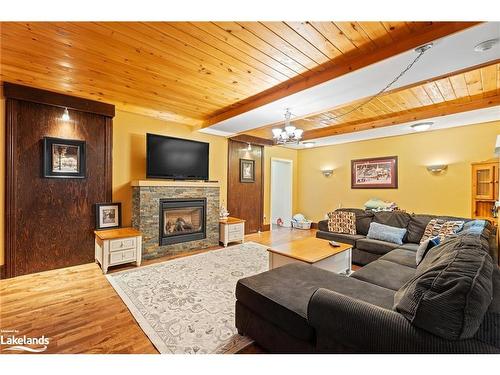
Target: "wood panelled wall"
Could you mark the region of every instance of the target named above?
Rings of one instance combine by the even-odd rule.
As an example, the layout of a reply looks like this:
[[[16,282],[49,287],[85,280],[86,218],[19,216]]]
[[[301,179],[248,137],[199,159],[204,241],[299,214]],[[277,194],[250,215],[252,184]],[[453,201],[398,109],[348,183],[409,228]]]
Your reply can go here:
[[[229,140],[228,147],[228,185],[227,192],[228,210],[231,216],[240,218],[246,220],[245,225],[245,234],[254,233],[262,229],[263,223],[263,157],[264,147],[252,144],[252,151],[247,150],[248,144],[232,140]],[[249,159],[255,161],[255,182],[251,183],[244,183],[240,182],[240,159]]]
[[[94,257],[93,231],[95,224],[94,203],[111,201],[111,185],[112,118],[115,114],[113,106],[26,87],[4,83],[4,94],[7,99],[6,106],[6,229],[5,275],[10,277],[92,262]],[[46,136],[86,141],[86,179],[53,179],[43,178],[42,170],[43,140]],[[65,107],[69,107],[70,121],[60,120]]]

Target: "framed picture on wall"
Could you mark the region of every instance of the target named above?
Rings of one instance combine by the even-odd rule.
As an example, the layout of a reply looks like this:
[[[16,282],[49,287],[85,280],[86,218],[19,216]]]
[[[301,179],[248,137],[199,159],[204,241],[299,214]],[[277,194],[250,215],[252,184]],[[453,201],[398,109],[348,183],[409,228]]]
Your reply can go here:
[[[255,182],[255,160],[245,159],[240,159],[240,182],[245,183],[251,183]]]
[[[119,228],[121,225],[121,203],[97,203],[96,206],[96,230]]]
[[[398,188],[398,175],[397,156],[391,156],[389,157],[380,157],[376,158],[352,160],[351,163],[351,189],[394,189]]]
[[[43,177],[48,178],[86,178],[86,141],[55,138],[49,137],[44,137],[43,142]]]

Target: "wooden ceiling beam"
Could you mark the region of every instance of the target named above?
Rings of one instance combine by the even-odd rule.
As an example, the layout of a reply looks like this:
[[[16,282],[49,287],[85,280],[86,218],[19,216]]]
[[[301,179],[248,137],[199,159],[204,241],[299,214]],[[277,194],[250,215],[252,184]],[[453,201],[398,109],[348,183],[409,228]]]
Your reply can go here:
[[[314,71],[303,74],[300,80],[289,80],[242,101],[238,104],[216,111],[205,120],[203,126],[204,128],[280,99],[349,73],[373,64],[422,45],[479,24],[481,22],[448,22],[450,23],[440,24],[434,28],[411,34],[408,38],[397,41],[375,50],[371,53],[342,58],[340,62],[329,67],[321,72]],[[331,65],[330,61],[324,65]]]
[[[488,97],[484,97],[480,96],[468,102],[459,101],[436,104],[407,111],[400,112],[378,118],[373,120],[367,119],[359,120],[329,127],[311,130],[304,132],[303,140],[307,140],[348,133],[391,126],[409,122],[444,116],[464,112],[496,106],[500,105],[500,94]]]

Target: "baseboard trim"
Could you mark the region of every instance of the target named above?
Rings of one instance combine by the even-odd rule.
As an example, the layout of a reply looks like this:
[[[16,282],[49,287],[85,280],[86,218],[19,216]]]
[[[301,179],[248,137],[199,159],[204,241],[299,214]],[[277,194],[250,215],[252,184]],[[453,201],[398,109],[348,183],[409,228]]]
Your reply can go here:
[[[271,224],[263,224],[262,227],[261,231],[263,232],[266,231],[270,231],[271,229]],[[311,225],[311,229],[318,229],[318,223],[314,222],[312,222]]]

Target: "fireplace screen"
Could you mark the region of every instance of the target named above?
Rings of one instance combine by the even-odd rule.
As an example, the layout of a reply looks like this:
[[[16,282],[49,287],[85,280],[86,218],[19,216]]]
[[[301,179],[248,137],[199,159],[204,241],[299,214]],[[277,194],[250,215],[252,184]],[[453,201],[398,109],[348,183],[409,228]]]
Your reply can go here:
[[[206,237],[205,223],[206,219],[206,199],[184,199],[180,200],[174,199],[162,199],[160,202],[160,245],[165,245],[202,239]]]
[[[163,230],[164,236],[168,236],[182,234],[197,232],[202,230],[202,217],[203,215],[202,208],[176,208],[164,210],[164,217],[163,219],[164,223]]]

